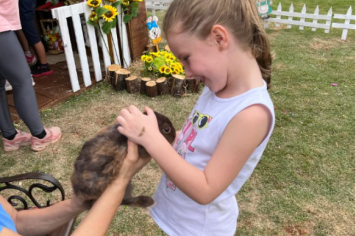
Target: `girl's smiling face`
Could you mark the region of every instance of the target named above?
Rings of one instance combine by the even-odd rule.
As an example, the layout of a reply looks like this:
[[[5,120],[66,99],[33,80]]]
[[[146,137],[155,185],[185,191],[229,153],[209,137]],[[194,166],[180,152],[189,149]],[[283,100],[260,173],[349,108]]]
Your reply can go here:
[[[174,55],[183,63],[185,72],[187,78],[195,78],[199,80],[213,92],[215,93],[224,89],[227,83],[227,67],[228,63],[227,58],[226,51],[221,49],[216,39],[212,33],[205,39],[201,39],[194,35],[181,32],[170,31],[167,36],[167,40],[170,48]]]

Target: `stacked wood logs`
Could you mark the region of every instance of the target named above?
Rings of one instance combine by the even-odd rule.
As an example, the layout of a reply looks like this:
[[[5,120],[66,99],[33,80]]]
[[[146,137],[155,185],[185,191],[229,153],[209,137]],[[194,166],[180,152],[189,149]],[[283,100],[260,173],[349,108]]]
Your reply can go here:
[[[189,93],[199,93],[201,85],[200,81],[195,79],[186,79],[184,75],[180,75],[174,74],[170,77],[161,77],[156,79],[152,79],[148,77],[141,77],[131,75],[130,71],[122,68],[118,65],[109,65],[107,68],[107,82],[113,86],[116,91],[125,90],[131,94],[139,93],[151,97],[155,97],[161,95],[165,95],[169,94],[175,97],[181,97]]]

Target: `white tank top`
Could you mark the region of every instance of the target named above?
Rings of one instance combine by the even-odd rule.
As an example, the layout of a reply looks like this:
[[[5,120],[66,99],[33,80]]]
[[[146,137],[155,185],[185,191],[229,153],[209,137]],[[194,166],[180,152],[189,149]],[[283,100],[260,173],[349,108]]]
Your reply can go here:
[[[219,98],[205,86],[204,90],[183,127],[174,147],[179,154],[188,162],[203,171],[208,162],[213,154],[226,127],[233,117],[245,108],[255,104],[261,104],[267,107],[271,113],[273,119],[271,127],[267,136],[260,145],[256,148],[243,167],[237,176],[224,192],[211,203],[206,205],[200,205],[186,195],[172,183],[164,173],[163,174],[154,196],[156,204],[151,210],[151,214],[153,218],[163,231],[170,236],[233,236],[237,227],[238,208],[235,195],[250,176],[259,161],[272,133],[275,121],[274,111],[274,107],[267,90],[266,83],[264,86],[252,89],[238,96],[226,99]]]

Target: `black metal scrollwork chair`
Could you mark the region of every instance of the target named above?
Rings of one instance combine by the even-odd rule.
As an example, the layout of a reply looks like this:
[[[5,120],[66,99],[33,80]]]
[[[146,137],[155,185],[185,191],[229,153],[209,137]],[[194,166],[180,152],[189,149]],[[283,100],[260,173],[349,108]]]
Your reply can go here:
[[[59,200],[62,201],[65,199],[65,193],[63,188],[59,181],[51,175],[43,173],[38,173],[33,172],[7,177],[0,177],[0,193],[3,197],[7,198],[7,201],[18,210],[27,210],[35,207],[39,208],[43,208],[49,206],[53,204],[49,198],[45,193],[53,193],[57,195],[59,194]],[[75,218],[69,222],[49,234],[49,236],[66,236],[70,234],[74,225]],[[30,182],[27,184],[18,184],[26,181]],[[23,204],[21,207],[19,203]]]

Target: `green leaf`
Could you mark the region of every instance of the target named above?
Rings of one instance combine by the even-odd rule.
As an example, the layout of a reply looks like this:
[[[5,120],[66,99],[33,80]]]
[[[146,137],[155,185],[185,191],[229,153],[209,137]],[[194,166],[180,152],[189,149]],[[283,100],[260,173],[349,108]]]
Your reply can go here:
[[[132,18],[133,16],[131,14],[128,14],[124,15],[123,19],[124,23],[128,23]]]
[[[98,24],[92,21],[88,20],[86,23],[95,27],[95,28],[99,28]]]
[[[161,66],[165,65],[165,59],[162,57],[155,57],[153,61],[155,68],[159,69]]]
[[[113,22],[105,22],[107,21],[103,22],[102,27],[102,31],[106,34],[108,34],[110,31],[112,27],[111,24]]]
[[[109,10],[103,7],[98,7],[100,8],[96,8],[95,11],[99,17],[103,15],[104,14],[109,11]]]
[[[117,24],[117,17],[115,17],[111,23],[112,23],[112,28],[115,28]]]
[[[138,7],[136,8],[131,8],[131,13],[133,17],[136,17],[138,13]]]
[[[137,8],[138,10],[139,6],[139,3],[137,2],[132,2],[130,3],[131,9],[133,8]]]
[[[115,2],[110,6],[112,6],[116,8],[118,8],[118,7],[121,3],[121,1],[117,1]]]
[[[95,23],[89,20],[86,22],[86,23],[94,26],[95,24]]]

